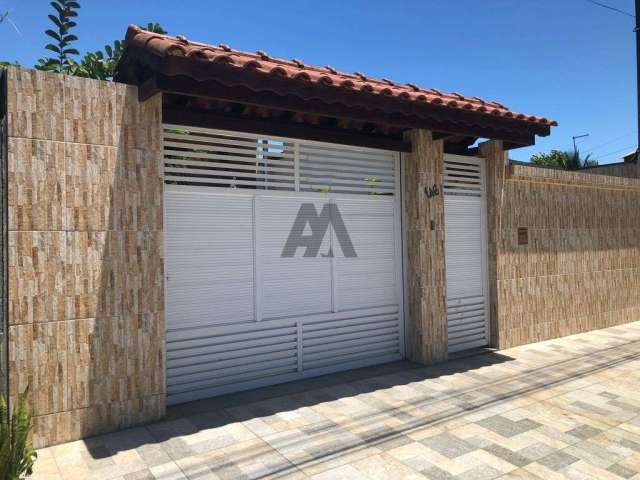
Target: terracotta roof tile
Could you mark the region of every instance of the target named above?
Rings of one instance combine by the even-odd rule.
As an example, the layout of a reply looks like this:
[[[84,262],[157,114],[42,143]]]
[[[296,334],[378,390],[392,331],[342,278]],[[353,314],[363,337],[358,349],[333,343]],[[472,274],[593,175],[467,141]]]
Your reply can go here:
[[[422,88],[412,83],[397,83],[388,79],[373,79],[360,72],[341,72],[330,66],[320,67],[307,64],[297,59],[287,60],[273,57],[262,51],[252,53],[235,50],[224,44],[214,46],[192,41],[182,36],[175,37],[148,32],[132,24],[127,31],[125,46],[142,48],[153,55],[163,58],[174,56],[187,57],[202,62],[209,62],[226,65],[231,68],[250,69],[261,74],[332,86],[336,88],[359,90],[389,97],[395,97],[404,102],[423,102],[444,106],[450,109],[469,111],[512,119],[530,124],[556,126],[557,122],[543,117],[514,112],[497,101],[487,101],[475,96],[465,96],[456,92],[448,93],[432,88]]]

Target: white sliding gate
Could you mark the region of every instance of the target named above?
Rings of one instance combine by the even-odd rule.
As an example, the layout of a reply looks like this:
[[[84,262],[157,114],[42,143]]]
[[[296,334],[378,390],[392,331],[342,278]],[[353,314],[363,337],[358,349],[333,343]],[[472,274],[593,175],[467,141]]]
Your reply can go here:
[[[484,178],[484,161],[479,158],[453,155],[445,155],[443,183],[445,210],[445,243],[447,290],[448,339],[450,353],[487,345],[489,341],[489,324],[487,278],[487,261],[486,200]]]
[[[402,359],[404,350],[399,155],[394,152],[165,124],[164,139],[167,354],[167,396],[170,404],[336,371]],[[288,255],[284,246],[293,238],[294,256]],[[304,225],[304,230],[292,231],[295,224]]]

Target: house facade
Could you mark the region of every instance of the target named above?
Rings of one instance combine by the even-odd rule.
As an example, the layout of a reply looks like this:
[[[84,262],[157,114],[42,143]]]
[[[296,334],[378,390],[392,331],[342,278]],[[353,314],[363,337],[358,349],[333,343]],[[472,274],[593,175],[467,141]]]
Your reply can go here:
[[[162,418],[168,405],[401,359],[432,365],[471,348],[503,348],[638,320],[640,302],[636,286],[640,269],[639,201],[640,179],[551,170],[509,163],[508,151],[550,134],[554,121],[513,112],[499,103],[307,64],[152,33],[130,26],[116,82],[104,82],[11,67],[2,76],[2,289],[2,368],[5,388],[12,400],[29,385],[35,420],[34,445],[41,447]]]

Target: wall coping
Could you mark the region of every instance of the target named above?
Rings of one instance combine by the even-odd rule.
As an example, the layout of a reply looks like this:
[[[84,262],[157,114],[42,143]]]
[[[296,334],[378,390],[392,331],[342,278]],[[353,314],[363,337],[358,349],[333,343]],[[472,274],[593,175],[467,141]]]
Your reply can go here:
[[[526,181],[540,183],[559,184],[571,186],[580,186],[594,188],[615,189],[636,190],[640,190],[640,178],[633,178],[602,174],[583,171],[569,171],[540,167],[532,165],[515,164],[511,163],[509,169],[509,173],[508,180],[519,181]]]

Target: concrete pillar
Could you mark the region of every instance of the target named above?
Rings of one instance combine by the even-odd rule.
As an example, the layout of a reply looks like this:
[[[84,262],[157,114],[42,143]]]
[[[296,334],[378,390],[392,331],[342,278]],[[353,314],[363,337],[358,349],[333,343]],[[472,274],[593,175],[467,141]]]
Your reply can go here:
[[[410,360],[425,364],[439,363],[447,360],[447,341],[446,280],[444,246],[444,199],[442,189],[442,176],[444,161],[443,140],[434,141],[431,132],[426,130],[413,130],[405,133],[405,139],[412,143],[412,153],[403,155],[404,192],[405,196],[405,215],[408,257],[407,269],[408,279],[408,332],[407,353]]]
[[[498,241],[502,220],[504,192],[504,183],[509,174],[509,161],[508,152],[504,150],[503,142],[498,140],[492,140],[479,145],[479,155],[485,159],[485,168],[487,200],[488,259],[489,292],[490,314],[491,346],[500,347],[499,323],[500,315],[500,304],[498,296]]]

